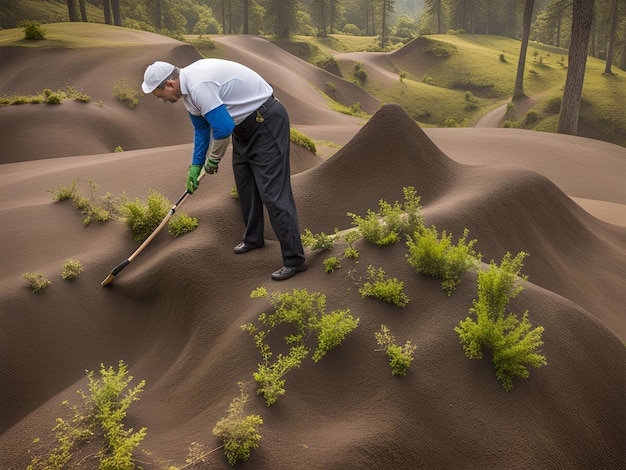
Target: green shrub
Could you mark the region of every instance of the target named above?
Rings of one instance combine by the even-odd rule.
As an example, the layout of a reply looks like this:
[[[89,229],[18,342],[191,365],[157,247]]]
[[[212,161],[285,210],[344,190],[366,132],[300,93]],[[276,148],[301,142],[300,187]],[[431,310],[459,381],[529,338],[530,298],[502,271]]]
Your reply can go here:
[[[111,367],[107,369],[101,364],[101,379],[95,379],[92,371],[86,371],[89,382],[89,395],[79,389],[78,392],[83,400],[82,406],[70,405],[67,400],[62,403],[72,415],[70,419],[57,418],[56,425],[53,429],[58,446],[52,449],[46,458],[35,454],[27,470],[59,470],[67,468],[97,468],[105,470],[123,470],[136,468],[133,458],[133,452],[146,435],[145,427],[134,433],[132,429],[124,429],[123,421],[131,403],[138,400],[138,395],[143,391],[144,381],[131,389],[126,390],[133,377],[127,377],[127,369],[124,363],[120,360],[118,372]],[[84,456],[77,462],[71,462],[79,456],[74,454],[80,445],[98,435],[102,435],[103,439],[101,450],[97,453]],[[97,458],[99,463],[89,461]]]
[[[78,276],[83,270],[83,267],[79,260],[70,259],[63,265],[61,277],[65,280],[75,280]]]
[[[498,379],[506,391],[513,389],[513,380],[516,375],[525,378],[529,377],[527,366],[540,367],[547,364],[546,359],[537,349],[544,344],[541,340],[543,327],[533,328],[528,319],[528,311],[524,311],[521,322],[514,313],[505,314],[505,309],[510,300],[517,296],[523,288],[520,284],[527,280],[527,276],[519,276],[526,253],[520,252],[512,261],[510,253],[506,253],[499,267],[492,260],[488,271],[480,271],[478,275],[478,299],[474,299],[470,314],[476,318],[467,317],[454,329],[458,334],[466,356],[471,359],[479,359],[483,357],[483,347],[489,348],[493,353],[492,362]]]
[[[388,328],[382,324],[379,332],[375,332],[375,338],[379,346],[381,346],[388,357],[392,375],[398,375],[405,376],[409,367],[410,367],[416,347],[412,345],[410,341],[407,341],[403,347],[396,344],[395,342],[395,338]]]
[[[297,130],[292,128],[290,131],[290,141],[295,144],[303,147],[307,149],[315,155],[317,151],[316,146],[313,140],[307,136]]]
[[[151,190],[148,196],[147,203],[143,203],[137,198],[132,202],[128,202],[122,205],[122,213],[126,218],[125,222],[131,233],[135,241],[142,242],[156,229],[167,214],[171,206],[169,200],[155,190]]]
[[[362,83],[366,81],[367,79],[367,73],[363,67],[363,64],[360,62],[356,62],[353,68],[353,75],[358,81]]]
[[[457,245],[452,245],[452,234],[447,234],[444,230],[440,240],[436,228],[432,227],[421,231],[415,232],[414,237],[408,237],[407,244],[409,250],[407,256],[408,263],[419,273],[434,277],[440,277],[442,289],[450,295],[461,282],[461,276],[480,261],[482,255],[474,253],[473,246],[477,240],[466,241],[469,231],[465,229],[463,235],[458,241]]]
[[[377,270],[370,264],[367,269],[367,277],[369,280],[364,283],[359,289],[362,298],[369,297],[377,299],[395,306],[403,308],[408,304],[409,300],[403,290],[403,282],[395,278],[387,279],[384,271],[381,267]]]
[[[440,58],[446,58],[451,56],[455,54],[459,49],[454,45],[449,43],[428,39],[429,45],[424,48],[424,53]]]
[[[45,39],[46,31],[39,22],[30,20],[25,21],[21,21],[19,25],[23,28],[24,36],[25,40],[41,40]]]
[[[171,218],[168,224],[169,233],[176,237],[184,234],[194,230],[199,226],[198,218],[191,217],[184,213],[180,213]]]
[[[242,330],[253,336],[257,347],[260,351],[263,362],[252,376],[259,387],[257,393],[263,395],[269,407],[285,392],[285,375],[292,369],[300,366],[303,361],[311,352],[304,342],[312,335],[316,335],[317,345],[313,355],[314,362],[318,362],[329,350],[340,344],[344,337],[358,325],[359,320],[352,317],[347,310],[334,311],[329,314],[325,312],[326,297],[318,293],[309,294],[306,289],[294,289],[292,294],[276,292],[270,296],[265,288],[257,288],[251,294],[251,298],[269,298],[274,308],[273,313],[261,313],[256,324],[250,323],[242,325]],[[273,352],[268,341],[273,330],[278,327],[284,334],[283,338],[289,349],[287,354]]]
[[[335,93],[337,89],[335,85],[331,82],[325,82],[325,84],[324,88],[326,93],[330,94]]]
[[[341,266],[339,261],[337,257],[329,257],[323,261],[324,268],[326,273],[331,273],[340,268]]]
[[[531,124],[535,123],[539,120],[540,116],[538,112],[534,110],[530,110],[526,115],[525,120],[525,124]]]
[[[89,185],[90,193],[89,197],[83,196],[82,192],[77,185],[79,180],[75,179],[70,186],[47,190],[53,195],[53,201],[58,202],[71,199],[74,205],[81,213],[84,225],[88,225],[94,220],[101,223],[118,218],[121,214],[122,207],[127,201],[126,196],[123,194],[115,199],[109,192],[102,196],[96,197],[97,186],[91,179],[87,180]]]
[[[360,254],[358,250],[351,246],[347,246],[344,251],[344,255],[343,253],[344,258],[358,259]]]
[[[131,109],[135,107],[139,102],[138,97],[139,93],[136,89],[131,86],[126,84],[126,79],[122,77],[123,78],[119,78],[116,84],[113,88],[113,97],[119,101],[128,105]]]
[[[355,36],[359,36],[361,35],[361,31],[359,27],[354,24],[350,23],[347,23],[343,28],[343,33],[349,35]]]
[[[119,146],[118,146],[114,149],[114,153],[119,153],[124,152],[124,151],[123,147]]]
[[[349,309],[334,311],[329,314],[322,314],[310,328],[317,332],[317,346],[312,357],[313,361],[317,362],[323,358],[326,354],[329,351],[342,343],[346,336],[358,326],[360,319],[356,318],[349,314]]]
[[[507,63],[507,61],[505,56],[502,52],[499,57],[499,60],[504,63]]]
[[[245,416],[245,407],[249,396],[244,393],[244,384],[239,382],[240,396],[233,399],[228,409],[228,416],[218,421],[213,430],[212,433],[222,441],[224,446],[224,451],[229,463],[233,465],[239,461],[246,461],[250,456],[251,450],[256,449],[262,436],[258,432],[257,428],[263,424],[263,421],[259,415],[251,415]]]
[[[409,234],[421,229],[423,226],[423,219],[421,215],[420,197],[416,193],[413,187],[403,187],[405,202],[401,205],[397,200],[393,205],[383,200],[379,200],[379,212],[374,212],[368,209],[366,217],[364,217],[351,213],[347,215],[353,219],[353,225],[357,226],[361,235],[370,243],[380,246],[385,246],[399,242],[401,234]]]
[[[46,278],[44,273],[38,273],[23,273],[22,276],[26,281],[28,285],[32,292],[37,293],[42,291],[48,287],[52,282]]]
[[[305,229],[305,233],[301,237],[303,246],[309,247],[313,250],[325,250],[329,251],[333,248],[335,243],[339,240],[340,236],[338,233],[338,229],[335,229],[335,235],[331,236],[326,234],[322,232],[318,234],[313,234],[309,229]]]

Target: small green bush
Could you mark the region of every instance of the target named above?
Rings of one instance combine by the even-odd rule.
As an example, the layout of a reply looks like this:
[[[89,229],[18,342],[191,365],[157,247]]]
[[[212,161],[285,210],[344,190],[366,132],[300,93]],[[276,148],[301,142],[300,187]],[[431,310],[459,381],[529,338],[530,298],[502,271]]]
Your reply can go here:
[[[199,225],[198,219],[190,216],[184,213],[180,213],[171,218],[168,224],[169,233],[176,237],[182,235],[191,231],[195,230]]]
[[[359,62],[356,62],[353,68],[353,75],[359,82],[364,83],[367,79],[367,73],[363,67],[363,63]]]
[[[407,244],[409,250],[407,256],[408,263],[419,273],[434,277],[440,277],[442,289],[450,295],[461,282],[461,276],[480,261],[482,255],[475,253],[473,246],[477,240],[466,241],[469,232],[466,228],[463,235],[458,241],[456,246],[452,244],[452,234],[447,234],[444,230],[440,239],[435,226],[415,233],[413,237],[408,237]]]
[[[23,273],[22,276],[26,281],[29,287],[34,293],[38,293],[42,291],[48,287],[52,282],[46,278],[44,273],[39,272],[37,273]]]
[[[52,449],[46,457],[35,454],[26,470],[59,470],[67,468],[97,468],[105,470],[123,470],[137,468],[133,459],[133,452],[146,435],[146,427],[134,433],[132,429],[125,429],[123,423],[127,410],[131,403],[138,400],[138,395],[143,391],[144,381],[131,389],[126,390],[133,377],[127,377],[127,368],[123,361],[120,360],[118,372],[111,367],[107,369],[101,364],[101,379],[95,379],[92,371],[86,371],[89,382],[89,394],[79,390],[77,391],[83,400],[82,406],[70,405],[67,400],[62,403],[72,415],[69,419],[57,418],[56,425],[53,429],[58,446]],[[101,451],[85,456],[79,455],[77,451],[79,446],[91,440],[95,436],[103,436]],[[41,441],[35,438],[35,443]],[[92,461],[98,459],[97,463]]]
[[[367,269],[367,277],[369,280],[364,283],[359,289],[362,298],[369,297],[377,299],[395,306],[403,308],[408,304],[409,300],[403,290],[403,282],[395,278],[387,279],[385,272],[382,268],[376,269],[370,264]]]
[[[337,257],[329,257],[323,261],[324,268],[326,273],[333,273],[333,272],[341,267],[340,263]]]
[[[502,52],[499,57],[499,60],[504,63],[507,63],[507,61],[505,56]]]
[[[478,299],[474,300],[470,313],[475,319],[468,316],[454,329],[458,334],[466,356],[471,359],[479,359],[483,357],[483,348],[487,348],[493,352],[492,362],[498,379],[506,391],[513,389],[513,380],[515,376],[529,378],[528,365],[537,368],[547,364],[546,359],[537,349],[544,344],[541,340],[543,327],[533,328],[528,319],[528,311],[524,311],[521,322],[514,313],[505,314],[505,309],[510,300],[517,296],[523,288],[520,283],[527,281],[527,276],[519,276],[526,253],[521,252],[512,260],[510,253],[506,253],[499,267],[492,260],[488,271],[480,271],[478,275]]]
[[[297,130],[292,128],[290,131],[290,141],[295,144],[303,147],[307,149],[315,155],[317,151],[316,146],[313,140],[307,136]]]
[[[65,280],[75,280],[78,276],[83,270],[83,265],[77,260],[71,259],[66,261],[64,265],[63,265],[61,277]]]
[[[53,196],[54,202],[60,202],[71,198],[74,205],[81,213],[84,225],[88,225],[94,220],[101,223],[118,218],[121,214],[122,206],[128,201],[124,193],[115,199],[110,193],[98,197],[96,196],[97,186],[91,179],[87,180],[89,185],[90,197],[83,196],[82,192],[78,187],[78,180],[74,179],[70,186],[62,187],[48,190]]]
[[[375,332],[375,338],[379,346],[381,346],[388,357],[392,375],[398,375],[405,376],[413,360],[413,355],[417,347],[413,345],[408,340],[403,347],[396,344],[395,342],[395,338],[388,328],[382,324],[379,332]]]
[[[139,102],[138,98],[139,92],[134,88],[126,83],[126,79],[122,77],[123,78],[119,78],[116,84],[113,88],[113,97],[119,101],[128,105],[131,109],[135,107]]]
[[[151,190],[148,196],[147,203],[143,204],[137,197],[134,202],[127,202],[121,207],[122,213],[126,219],[125,221],[135,241],[142,242],[156,229],[167,214],[171,206],[169,200],[155,190]]]
[[[343,338],[358,325],[360,319],[351,317],[349,310],[336,310],[329,314],[325,312],[326,297],[319,293],[309,294],[306,289],[294,289],[292,293],[275,292],[270,296],[265,288],[257,288],[250,295],[254,298],[269,298],[274,308],[273,312],[260,314],[256,323],[248,323],[241,326],[242,330],[253,336],[257,347],[260,351],[263,361],[253,375],[255,381],[259,386],[257,393],[263,395],[269,407],[285,392],[285,376],[291,369],[300,367],[303,360],[309,355],[310,351],[305,342],[313,334],[317,339],[317,346],[313,354],[313,361],[318,362],[331,349],[339,345]],[[289,349],[287,354],[273,352],[268,341],[273,330],[278,327],[284,334],[283,338]]]
[[[245,407],[249,396],[244,393],[244,384],[239,382],[240,393],[239,397],[234,398],[228,409],[228,416],[218,421],[212,432],[217,437],[223,442],[225,454],[230,465],[233,465],[240,461],[246,461],[250,456],[252,450],[258,448],[260,440],[262,436],[258,433],[258,427],[262,425],[263,421],[259,415],[251,415],[245,416]]]
[[[340,236],[338,233],[338,229],[335,229],[335,235],[328,235],[323,232],[317,234],[313,234],[309,229],[305,229],[305,233],[301,237],[302,242],[303,246],[309,247],[313,250],[332,250],[336,242],[339,240]]]
[[[357,226],[360,233],[367,242],[380,246],[385,246],[396,243],[400,240],[400,234],[410,234],[422,229],[424,225],[421,211],[420,198],[412,186],[403,188],[405,202],[401,205],[397,200],[393,205],[383,200],[379,200],[379,211],[375,212],[368,210],[366,216],[362,217],[352,213],[347,213],[353,220],[353,225]]]
[[[46,31],[39,22],[30,20],[20,22],[20,25],[23,29],[24,35],[25,40],[41,40],[45,39]]]

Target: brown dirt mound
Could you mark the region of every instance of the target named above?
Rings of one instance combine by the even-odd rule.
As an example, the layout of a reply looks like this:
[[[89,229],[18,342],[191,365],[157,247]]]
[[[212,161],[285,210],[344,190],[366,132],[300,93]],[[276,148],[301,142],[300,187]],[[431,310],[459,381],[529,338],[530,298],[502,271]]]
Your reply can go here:
[[[35,437],[50,445],[55,418],[65,416],[62,400],[77,402],[76,389],[87,387],[84,372],[124,360],[135,380],[146,379],[145,391],[131,407],[126,425],[149,430],[137,456],[145,469],[183,464],[192,441],[213,449],[221,445],[210,431],[238,392],[237,381],[243,381],[250,399],[246,413],[262,415],[261,445],[241,467],[255,469],[298,468],[623,468],[626,461],[623,439],[626,432],[626,366],[623,319],[626,229],[597,220],[571,201],[560,188],[576,170],[563,163],[558,187],[541,173],[497,160],[502,148],[527,149],[567,162],[567,156],[552,151],[564,142],[594,156],[601,143],[569,137],[549,146],[531,132],[498,132],[488,143],[483,130],[451,130],[432,139],[397,105],[385,105],[372,117],[334,156],[292,177],[302,230],[331,232],[352,227],[348,211],[363,215],[381,200],[402,200],[402,187],[412,185],[421,196],[426,223],[459,236],[467,226],[485,260],[500,261],[505,252],[529,251],[523,273],[530,275],[523,291],[506,308],[520,317],[527,309],[533,326],[543,326],[547,366],[531,370],[529,379],[515,379],[513,391],[506,393],[496,379],[489,355],[473,362],[465,357],[454,327],[467,316],[476,295],[476,273],[469,272],[450,297],[442,291],[438,280],[419,275],[407,264],[404,242],[383,249],[358,241],[359,262],[343,259],[343,242],[329,252],[307,252],[310,270],[280,284],[270,280],[270,273],[280,266],[280,251],[270,227],[266,228],[267,247],[238,257],[231,252],[244,231],[237,202],[229,195],[234,182],[227,156],[220,173],[204,180],[199,190],[179,209],[199,219],[200,228],[177,239],[164,232],[105,289],[99,285],[112,268],[138,248],[120,221],[85,227],[71,203],[53,203],[47,189],[93,178],[101,191],[145,199],[151,187],[175,201],[182,191],[191,148],[189,143],[123,152],[51,158],[3,164],[0,179],[2,285],[0,296],[0,468],[26,468]],[[269,408],[256,390],[252,375],[261,359],[252,338],[239,327],[272,308],[267,300],[250,298],[251,290],[263,286],[270,292],[304,289],[326,295],[327,311],[348,308],[360,326],[316,365],[309,359],[286,376],[286,394]],[[403,310],[360,295],[355,282],[370,265],[383,268],[388,276],[402,280],[410,303]],[[418,347],[407,377],[392,377],[387,358],[378,349],[373,334],[385,323],[401,344],[408,340]],[[600,151],[585,189],[606,202],[618,193],[611,178],[594,182],[596,174],[608,175],[624,167]],[[44,272],[54,283],[43,292],[33,295],[20,277],[23,272]],[[79,259],[86,269],[74,283],[61,280],[59,271],[67,258]],[[220,449],[206,457],[209,468],[231,468]],[[150,117],[155,129],[164,129],[173,118],[161,108]],[[333,274],[324,273],[323,260],[329,256],[339,257],[343,266]],[[333,127],[326,113],[310,113],[322,129]],[[288,64],[273,65],[278,77],[289,77]],[[246,57],[244,41],[231,46],[238,57]],[[37,135],[49,138],[48,127],[41,120]],[[54,133],[73,134],[72,128],[53,127]],[[294,91],[288,109],[300,107]],[[311,111],[319,108],[309,100],[301,105]],[[86,458],[83,468],[95,468],[94,459]],[[518,151],[515,164],[524,162],[524,152]],[[140,75],[147,57],[135,64]],[[343,115],[336,126],[349,128]]]

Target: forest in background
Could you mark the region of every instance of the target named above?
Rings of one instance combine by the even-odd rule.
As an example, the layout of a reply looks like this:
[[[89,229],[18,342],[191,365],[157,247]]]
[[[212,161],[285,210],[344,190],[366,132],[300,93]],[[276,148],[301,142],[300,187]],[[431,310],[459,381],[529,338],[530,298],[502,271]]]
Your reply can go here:
[[[380,51],[389,50],[422,35],[448,33],[489,34],[518,39],[522,36],[525,3],[518,0],[47,0],[6,0],[0,6],[0,28],[13,28],[26,19],[46,23],[72,21],[87,21],[104,23],[153,32],[182,39],[185,34],[253,34],[287,37],[294,35],[325,36],[329,33],[380,37]],[[591,56],[605,60],[612,44],[612,63],[624,70],[626,66],[626,2],[619,0],[595,0],[588,51]],[[571,35],[574,0],[534,0],[530,40],[569,49]]]

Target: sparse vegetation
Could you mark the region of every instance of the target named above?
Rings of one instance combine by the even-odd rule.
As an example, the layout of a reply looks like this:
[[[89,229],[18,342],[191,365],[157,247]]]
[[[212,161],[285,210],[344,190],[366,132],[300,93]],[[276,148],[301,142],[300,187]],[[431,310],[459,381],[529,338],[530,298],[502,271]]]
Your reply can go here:
[[[96,197],[97,185],[90,179],[87,180],[90,192],[90,197],[85,197],[82,192],[78,187],[78,180],[74,179],[70,186],[47,189],[53,196],[54,202],[60,202],[66,200],[71,199],[74,205],[81,213],[84,225],[88,225],[93,221],[100,223],[119,218],[121,214],[122,208],[127,201],[125,193],[115,199],[108,191],[104,196]]]
[[[488,348],[493,354],[492,360],[497,378],[507,392],[513,388],[513,380],[516,375],[525,378],[529,377],[527,366],[540,367],[547,364],[546,359],[537,348],[543,345],[541,338],[544,327],[533,328],[528,318],[528,311],[524,312],[521,322],[514,313],[505,314],[506,305],[522,291],[521,283],[527,280],[527,276],[519,276],[526,253],[521,252],[512,260],[510,253],[506,254],[498,267],[492,259],[488,271],[480,271],[478,275],[478,299],[473,300],[473,306],[470,310],[471,316],[462,321],[455,329],[458,334],[466,356],[471,359],[479,359],[483,357],[483,348]]]
[[[46,31],[44,27],[37,21],[30,20],[21,22],[20,25],[23,29],[24,33],[24,39],[29,40],[41,40],[45,39]]]
[[[397,200],[393,205],[383,200],[379,200],[379,211],[375,212],[368,210],[366,216],[362,217],[351,212],[347,215],[353,219],[353,225],[357,226],[361,235],[370,243],[380,246],[386,246],[400,241],[400,234],[410,234],[422,229],[423,225],[423,218],[421,214],[420,198],[412,186],[403,188],[405,202],[401,205]]]
[[[307,149],[315,155],[317,151],[314,141],[307,136],[296,129],[292,128],[290,130],[290,141],[295,144],[303,147]]]
[[[452,234],[447,234],[444,229],[440,239],[436,227],[414,232],[414,237],[408,237],[407,243],[409,250],[407,257],[407,261],[417,272],[434,277],[440,277],[442,289],[450,295],[461,282],[461,276],[480,261],[482,255],[475,253],[473,246],[477,240],[466,241],[469,232],[466,228],[462,236],[458,240],[457,245],[452,245]]]
[[[151,190],[145,204],[139,198],[135,198],[135,202],[127,202],[122,207],[122,213],[125,217],[125,221],[135,241],[142,242],[156,229],[169,211],[171,204],[167,198],[155,190]]]
[[[260,350],[263,362],[252,376],[259,387],[257,393],[263,395],[269,407],[285,392],[285,375],[294,368],[299,368],[303,360],[311,353],[305,342],[311,335],[315,335],[317,345],[312,357],[314,362],[318,362],[331,349],[339,345],[348,333],[357,327],[359,319],[351,316],[349,309],[332,311],[329,315],[325,310],[326,304],[326,296],[319,293],[309,294],[306,289],[294,289],[292,294],[276,292],[270,296],[265,288],[258,288],[251,293],[252,298],[269,298],[274,308],[273,313],[261,313],[256,324],[250,323],[242,325],[242,329],[254,337],[256,346]],[[287,330],[283,338],[290,351],[285,354],[279,353],[275,355],[270,346],[268,340],[271,332],[282,324],[281,331]]]
[[[173,216],[168,223],[168,227],[169,231],[173,236],[177,237],[184,234],[189,232],[195,230],[199,225],[198,219],[183,213],[181,213]]]
[[[326,258],[323,262],[324,268],[326,273],[333,273],[333,272],[341,267],[341,265],[337,257],[328,257],[330,258]]]
[[[91,454],[83,457],[71,467],[93,468],[89,461],[97,459],[97,468],[114,470],[129,470],[135,468],[133,453],[146,435],[146,427],[134,432],[132,428],[126,429],[123,423],[130,405],[139,399],[139,395],[143,390],[145,380],[132,388],[128,388],[133,377],[128,375],[127,366],[120,360],[117,371],[112,367],[106,368],[102,363],[100,371],[101,378],[95,379],[93,371],[86,371],[89,382],[89,394],[79,390],[79,394],[83,400],[82,406],[70,405],[68,401],[62,402],[71,414],[69,420],[57,417],[57,423],[53,429],[58,446],[52,449],[46,457],[39,455],[33,457],[27,469],[31,470],[68,468],[69,463],[75,458],[79,446],[95,436],[101,436],[103,441],[101,450],[96,454]],[[40,441],[36,438],[35,443]]]
[[[376,269],[370,264],[367,269],[367,280],[359,289],[362,298],[369,297],[377,299],[395,306],[403,308],[408,304],[409,300],[404,291],[404,283],[396,278],[387,278],[385,271],[381,268]]]
[[[62,279],[67,280],[75,280],[84,269],[82,264],[80,261],[72,259],[68,259],[63,266],[61,275]]]
[[[47,288],[52,282],[46,278],[44,273],[38,272],[33,272],[31,273],[23,273],[22,276],[26,281],[28,286],[32,291],[33,293],[37,293],[41,292]]]
[[[388,357],[392,375],[398,375],[405,376],[413,360],[413,355],[417,347],[413,345],[408,341],[402,346],[397,345],[394,335],[390,331],[387,326],[381,325],[380,331],[375,332],[375,338],[378,344]]]
[[[313,250],[332,250],[336,242],[340,239],[340,235],[338,233],[338,229],[335,229],[335,235],[328,235],[323,232],[316,234],[312,233],[309,229],[305,229],[305,233],[301,237],[303,246],[308,247]]]
[[[216,436],[223,442],[224,447],[224,451],[229,463],[233,465],[240,461],[245,461],[250,457],[251,451],[259,446],[259,442],[262,436],[258,433],[258,427],[262,425],[263,421],[259,415],[251,415],[245,416],[245,408],[248,399],[248,395],[244,393],[244,384],[239,382],[240,393],[239,397],[234,398],[229,407],[228,412],[228,416],[218,421],[212,432]]]
[[[135,107],[139,102],[138,95],[139,97],[139,91],[126,83],[126,79],[124,77],[120,77],[113,88],[112,94],[114,98],[123,103],[126,103],[131,109]]]

